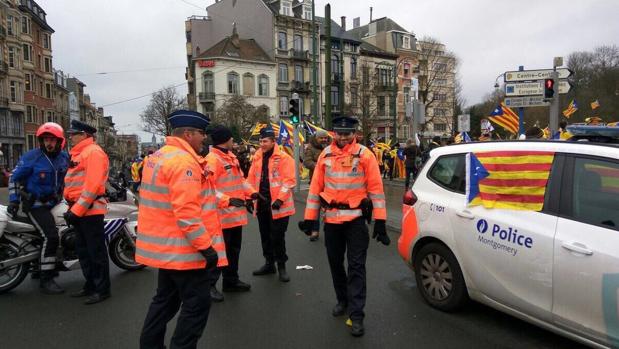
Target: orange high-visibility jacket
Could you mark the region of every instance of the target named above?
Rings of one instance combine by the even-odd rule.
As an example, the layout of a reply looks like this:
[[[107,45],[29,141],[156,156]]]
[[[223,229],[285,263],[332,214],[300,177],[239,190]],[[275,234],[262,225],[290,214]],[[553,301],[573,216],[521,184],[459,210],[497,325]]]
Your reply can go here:
[[[90,137],[81,141],[70,150],[71,160],[71,165],[68,170],[65,179],[64,197],[71,205],[71,211],[79,217],[103,214],[107,214],[107,201],[104,196],[105,194],[105,186],[108,176],[109,161],[108,157],[101,147],[94,142],[94,138]]]
[[[362,200],[366,198],[371,199],[373,206],[373,219],[385,220],[387,216],[385,198],[381,176],[376,158],[371,150],[353,140],[353,142],[340,149],[335,142],[325,148],[318,159],[313,178],[312,178],[308,195],[305,213],[305,220],[317,220],[321,207],[320,198],[331,204],[347,204],[352,209],[327,209],[325,213],[325,222],[339,224],[350,221],[362,215],[362,210],[358,208]]]
[[[157,268],[181,270],[205,268],[206,260],[200,252],[212,246],[219,256],[218,266],[227,266],[225,248],[217,206],[217,199],[212,176],[204,170],[207,162],[198,155],[187,142],[177,137],[166,137],[166,145],[150,156],[144,166],[140,194],[138,217],[138,234],[136,244],[136,262]]]
[[[296,184],[294,161],[290,156],[279,149],[279,146],[276,145],[268,162],[271,199],[272,203],[279,198],[283,203],[279,210],[272,209],[272,218],[277,219],[289,216],[294,215],[295,211],[293,196],[292,191]],[[248,174],[247,181],[255,188],[259,188],[262,171],[263,156],[263,152],[260,148],[255,154]]]
[[[212,147],[209,153],[205,158],[207,162],[207,167],[213,174],[216,190],[230,198],[249,199],[251,195],[257,191],[245,180],[239,162],[236,156],[230,150],[226,153],[215,147]],[[235,207],[226,205],[219,210],[222,227],[224,229],[245,225],[248,221],[245,207]]]

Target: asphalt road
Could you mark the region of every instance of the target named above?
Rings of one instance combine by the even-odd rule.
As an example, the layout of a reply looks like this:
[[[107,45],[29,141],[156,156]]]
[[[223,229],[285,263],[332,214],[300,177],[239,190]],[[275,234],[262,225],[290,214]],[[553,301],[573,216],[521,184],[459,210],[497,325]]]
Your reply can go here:
[[[291,221],[287,238],[291,283],[280,283],[276,276],[254,277],[250,272],[263,263],[256,221],[252,220],[245,230],[240,266],[241,279],[252,284],[251,292],[240,294],[225,294],[225,302],[212,305],[208,325],[199,344],[200,348],[411,348],[577,348],[578,344],[479,304],[472,304],[457,314],[442,313],[425,305],[418,294],[412,273],[397,255],[395,244],[397,237],[394,231],[390,233],[393,243],[388,248],[371,241],[367,263],[368,271],[368,294],[366,310],[366,335],[358,339],[351,336],[343,318],[332,318],[330,311],[335,302],[323,240],[312,243],[294,227],[301,214],[297,214]],[[28,348],[136,348],[142,323],[156,284],[156,270],[150,269],[134,272],[124,272],[112,265],[112,297],[103,303],[87,306],[67,295],[49,296],[39,294],[37,281],[29,279],[12,292],[0,296],[0,348]],[[83,281],[80,271],[61,273],[57,282],[70,291],[79,289]],[[295,270],[296,265],[311,265],[314,270]],[[174,319],[167,330],[170,337],[175,324]],[[4,201],[4,192],[0,191],[0,201]]]

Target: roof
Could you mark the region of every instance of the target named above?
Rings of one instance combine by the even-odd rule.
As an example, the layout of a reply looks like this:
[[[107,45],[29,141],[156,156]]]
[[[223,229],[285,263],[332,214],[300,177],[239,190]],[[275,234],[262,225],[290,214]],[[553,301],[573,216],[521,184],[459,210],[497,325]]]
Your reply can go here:
[[[332,39],[342,39],[346,41],[357,43],[361,42],[360,40],[354,37],[347,32],[343,30],[341,26],[331,19],[331,35]],[[320,17],[316,16],[315,19],[319,23],[320,27],[320,36],[325,37],[326,30],[325,25],[326,21],[324,17]]]
[[[372,55],[391,58],[396,59],[400,56],[397,55],[386,51],[378,47],[364,41],[363,41],[360,46],[361,54],[366,53],[370,55]]]
[[[254,39],[240,39],[236,33],[236,31],[234,31],[232,36],[227,37],[222,40],[196,57],[196,59],[211,58],[230,58],[243,60],[256,61],[273,62],[271,59]]]
[[[383,17],[372,21],[369,23],[376,23],[376,31],[379,32],[386,31],[384,32],[393,31],[398,31],[402,32],[411,33],[402,27],[394,21],[387,17]],[[369,30],[369,24],[368,24],[349,30],[346,32],[353,37],[359,40],[366,36]]]

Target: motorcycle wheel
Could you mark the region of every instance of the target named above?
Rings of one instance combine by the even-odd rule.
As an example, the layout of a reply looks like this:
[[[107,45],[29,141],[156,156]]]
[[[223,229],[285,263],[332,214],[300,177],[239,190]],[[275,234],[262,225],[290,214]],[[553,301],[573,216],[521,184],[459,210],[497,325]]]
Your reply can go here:
[[[29,263],[22,263],[22,264],[11,266],[6,268],[0,269],[0,294],[6,293],[19,285],[26,278],[28,271]],[[0,260],[5,260],[15,258],[19,256],[19,250],[17,246],[7,241],[0,241]]]
[[[135,260],[135,251],[133,247],[125,240],[126,238],[120,232],[110,243],[108,249],[109,254],[110,258],[114,264],[120,268],[125,270],[132,271],[143,269],[145,265],[137,263]]]

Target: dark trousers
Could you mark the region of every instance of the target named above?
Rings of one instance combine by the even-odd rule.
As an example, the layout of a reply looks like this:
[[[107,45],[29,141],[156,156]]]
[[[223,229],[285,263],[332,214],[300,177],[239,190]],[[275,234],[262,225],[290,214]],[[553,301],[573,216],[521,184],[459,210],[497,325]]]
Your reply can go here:
[[[417,169],[414,167],[408,167],[408,165],[405,169],[405,177],[406,175],[405,182],[405,188],[408,189],[409,187],[411,174],[414,180],[415,179],[417,174]]]
[[[242,240],[242,226],[224,229],[223,230],[223,234],[228,262],[228,266],[220,268],[217,268],[211,273],[212,285],[216,284],[221,274],[223,274],[223,284],[228,284],[233,285],[239,280],[238,269]]]
[[[111,285],[110,280],[108,254],[104,234],[104,215],[93,215],[89,216],[80,217],[74,227],[76,231],[76,251],[78,255],[82,271],[86,281],[84,289],[90,292],[94,292],[102,294],[109,294]]]
[[[53,216],[49,207],[39,207],[37,208],[33,208],[28,212],[28,216],[43,238],[43,244],[41,250],[40,265],[40,269],[42,273],[41,280],[51,277],[51,272],[55,270],[57,251],[59,244],[59,236]]]
[[[286,253],[285,238],[285,233],[287,229],[289,218],[288,216],[280,219],[272,219],[272,214],[270,210],[258,210],[257,215],[262,245],[263,255],[268,263],[278,262],[285,262],[289,259]]]
[[[167,324],[176,314],[180,307],[180,314],[177,320],[177,324],[170,345],[170,349],[195,348],[206,326],[211,303],[209,290],[210,286],[209,276],[210,271],[206,269],[184,270],[177,270],[159,269],[157,289],[149,308],[140,337],[140,348],[145,349],[157,348],[156,349],[164,348],[164,342]]]
[[[361,217],[352,221],[341,224],[337,224],[325,223],[324,229],[325,233],[325,244],[334,287],[338,302],[342,302],[348,304],[348,311],[351,320],[358,320],[364,318],[364,311],[366,296],[366,270],[365,266],[369,241],[369,237],[368,228],[363,218]],[[348,269],[347,273],[344,267],[344,258],[346,254]]]

